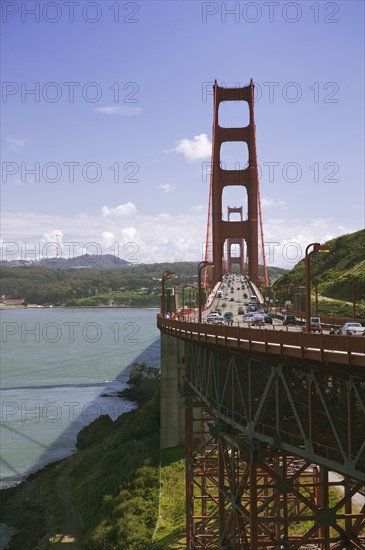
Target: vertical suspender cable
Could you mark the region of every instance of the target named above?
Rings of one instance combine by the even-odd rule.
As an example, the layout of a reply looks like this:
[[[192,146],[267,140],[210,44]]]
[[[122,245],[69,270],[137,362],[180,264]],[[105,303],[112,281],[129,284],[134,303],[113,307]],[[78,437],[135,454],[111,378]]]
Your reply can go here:
[[[208,210],[207,229],[206,233],[205,256],[205,261],[210,261],[209,254],[209,241],[211,237],[211,215],[212,193],[213,180],[214,154],[214,145],[216,117],[216,90],[214,85],[214,116],[212,130],[212,146],[211,163],[210,184]],[[204,268],[204,273],[203,284],[206,288],[207,268]]]

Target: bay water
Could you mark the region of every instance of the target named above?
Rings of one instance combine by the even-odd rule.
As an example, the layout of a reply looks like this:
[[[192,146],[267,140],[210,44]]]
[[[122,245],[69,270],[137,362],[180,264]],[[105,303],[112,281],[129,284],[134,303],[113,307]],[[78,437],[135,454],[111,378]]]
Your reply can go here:
[[[113,420],[133,407],[131,403],[117,396],[117,392],[126,388],[130,369],[134,362],[141,361],[159,369],[160,357],[159,332],[156,326],[156,309],[103,308],[38,308],[40,309],[1,310],[1,319],[1,487],[12,485],[48,463],[69,456],[76,448],[76,437],[79,430],[102,414],[108,414]]]

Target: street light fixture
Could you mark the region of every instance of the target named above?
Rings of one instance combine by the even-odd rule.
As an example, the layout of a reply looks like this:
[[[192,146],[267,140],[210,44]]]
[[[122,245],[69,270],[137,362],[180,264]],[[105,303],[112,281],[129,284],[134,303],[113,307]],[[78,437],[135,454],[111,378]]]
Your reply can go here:
[[[192,289],[195,292],[197,289],[196,285],[188,284],[186,284],[185,287],[189,289],[189,299],[188,297],[189,309],[193,308],[192,307]],[[194,299],[194,296],[193,297]]]
[[[278,291],[278,294],[279,292],[278,299],[276,299],[276,306],[280,308],[281,304],[281,299],[282,287],[279,283],[278,285],[275,285],[275,299]]]
[[[310,257],[312,253],[317,252],[330,252],[330,247],[326,245],[322,245],[319,243],[311,243],[306,247],[305,254],[305,272],[306,280],[305,278],[306,302],[306,331],[310,332],[311,303],[311,289],[310,266]],[[314,250],[309,251],[312,246]]]
[[[201,279],[201,270],[204,268],[210,268],[214,267],[214,264],[210,262],[206,261],[200,261],[198,265],[198,314],[199,312],[198,319],[199,323],[203,322],[202,321],[202,298]]]
[[[183,287],[182,288],[182,312],[184,309],[184,290],[188,285],[182,282],[178,282],[174,285],[175,297],[175,311],[177,314],[178,310],[178,305],[176,288],[179,286]]]
[[[193,309],[194,311],[194,317],[195,315],[195,311],[197,304],[198,289],[197,284],[192,284],[194,285],[190,285],[189,293],[189,297],[190,303],[189,301],[190,306],[190,310]],[[191,290],[191,294],[190,292]]]
[[[312,283],[315,287],[315,302],[316,316],[318,316],[318,283],[316,279],[312,279]]]
[[[164,271],[162,275],[162,295],[161,314],[164,316],[166,312],[166,308],[165,287],[165,280],[169,279],[170,278],[174,275],[175,275],[175,272],[169,271]]]
[[[356,318],[356,302],[355,283],[355,276],[352,274],[347,274],[344,276],[348,279],[352,279],[352,296],[353,314],[353,319],[355,322]]]

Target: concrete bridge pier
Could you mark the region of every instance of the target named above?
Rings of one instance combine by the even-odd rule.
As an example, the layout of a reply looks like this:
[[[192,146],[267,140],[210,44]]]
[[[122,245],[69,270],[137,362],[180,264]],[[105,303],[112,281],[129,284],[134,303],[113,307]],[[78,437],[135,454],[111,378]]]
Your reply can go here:
[[[183,406],[179,404],[178,393],[178,387],[183,385],[183,381],[185,373],[185,342],[179,339],[161,332],[161,448],[173,447],[185,444],[185,424],[184,420],[185,410]]]

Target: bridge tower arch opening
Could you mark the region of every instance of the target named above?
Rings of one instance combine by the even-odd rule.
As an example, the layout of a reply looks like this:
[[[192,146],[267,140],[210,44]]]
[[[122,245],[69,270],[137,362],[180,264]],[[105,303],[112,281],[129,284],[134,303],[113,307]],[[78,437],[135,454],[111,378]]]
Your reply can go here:
[[[240,274],[245,273],[245,239],[239,236],[228,238],[226,242],[226,271],[229,272],[237,271],[233,269],[234,265],[238,264]],[[243,207],[227,207],[227,221],[237,226],[237,233],[241,233],[245,223],[243,215]],[[232,216],[238,216],[238,220],[232,221]]]

